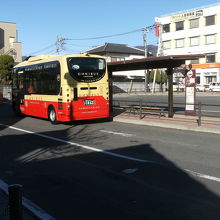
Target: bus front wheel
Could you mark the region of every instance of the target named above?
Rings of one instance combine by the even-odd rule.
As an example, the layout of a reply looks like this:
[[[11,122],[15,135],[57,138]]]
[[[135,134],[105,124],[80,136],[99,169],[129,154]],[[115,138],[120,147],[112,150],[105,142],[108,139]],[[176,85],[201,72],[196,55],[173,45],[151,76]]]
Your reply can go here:
[[[54,108],[54,107],[51,106],[49,109],[48,113],[48,117],[51,123],[53,124],[57,124],[57,119],[56,112]]]

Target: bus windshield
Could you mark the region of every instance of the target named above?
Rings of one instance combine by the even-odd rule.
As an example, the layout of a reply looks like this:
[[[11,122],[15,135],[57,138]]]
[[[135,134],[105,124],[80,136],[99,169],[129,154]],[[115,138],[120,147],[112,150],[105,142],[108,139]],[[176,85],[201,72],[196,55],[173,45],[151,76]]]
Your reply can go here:
[[[74,57],[70,58],[67,58],[68,67],[70,75],[76,80],[80,82],[95,82],[100,80],[105,75],[106,69],[106,64],[104,59],[100,58],[80,57]]]

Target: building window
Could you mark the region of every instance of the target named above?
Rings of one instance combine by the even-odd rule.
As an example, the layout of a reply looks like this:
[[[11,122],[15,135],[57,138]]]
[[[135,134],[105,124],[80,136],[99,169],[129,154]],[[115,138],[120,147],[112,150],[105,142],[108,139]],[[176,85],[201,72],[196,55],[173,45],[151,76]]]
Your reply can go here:
[[[199,59],[187,60],[186,63],[191,64],[199,64],[200,63],[200,59],[198,58]]]
[[[111,62],[124,61],[125,59],[126,58],[120,57],[111,57]]]
[[[211,54],[207,54],[206,57],[206,63],[214,63],[215,61],[215,56],[216,58],[215,53],[209,53]]]
[[[197,18],[198,19],[194,19],[190,20],[190,26],[191,30],[193,28],[198,28],[199,26],[199,19]]]
[[[196,76],[196,84],[200,84],[200,76]]]
[[[10,48],[13,48],[15,40],[15,38],[13,37],[9,37],[9,44]]]
[[[117,57],[111,57],[111,62],[116,62],[117,61]]]
[[[206,25],[207,26],[214,25],[215,23],[215,15],[211,15],[213,16],[209,16],[205,17]]]
[[[176,42],[176,48],[183,48],[184,46],[184,39],[177,39]]]
[[[205,42],[207,45],[210,44],[215,44],[216,43],[216,39],[215,34],[211,34],[213,35],[206,35],[205,38]]]
[[[176,31],[183,30],[184,28],[184,21],[179,21],[181,22],[176,22]]]
[[[216,82],[217,81],[217,77],[215,76],[205,76],[205,83],[208,84],[212,82]],[[209,72],[208,74],[210,74]]]
[[[194,59],[196,60],[190,60],[190,63],[193,64],[199,64],[199,59]]]
[[[170,24],[165,24],[161,27],[163,27],[163,33],[164,33],[170,32]]]
[[[190,46],[198,46],[199,44],[199,37],[197,36],[195,37],[191,37],[190,40]]]
[[[163,45],[163,49],[170,49],[171,47],[171,41],[163,41],[162,44]]]

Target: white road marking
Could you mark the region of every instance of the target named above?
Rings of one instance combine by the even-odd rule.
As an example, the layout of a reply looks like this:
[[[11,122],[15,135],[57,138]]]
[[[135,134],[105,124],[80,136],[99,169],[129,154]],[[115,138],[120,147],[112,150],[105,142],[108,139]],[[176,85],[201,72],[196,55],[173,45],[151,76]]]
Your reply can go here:
[[[55,218],[54,218],[47,213],[38,206],[26,198],[24,197],[22,197],[22,203],[23,207],[24,207],[31,212],[37,217],[41,220],[55,220]],[[3,181],[1,179],[0,181],[0,188],[4,193],[8,195],[8,189],[9,185]]]
[[[98,152],[109,155],[114,157],[121,158],[128,160],[144,163],[156,164],[162,166],[164,165],[158,162],[150,160],[146,160],[138,158],[127,156],[120,154],[115,153],[107,151],[92,147],[76,143],[68,141],[62,139],[49,136],[43,134],[37,133],[30,131],[18,128],[15,127],[2,124],[0,124],[0,126],[2,126],[19,131],[26,133],[32,134],[37,136],[52,140],[64,143],[65,144],[73,145],[76,146],[89,150],[93,151]],[[220,182],[220,178],[204,174],[196,172],[186,169],[184,169],[184,171],[194,176],[218,182]]]
[[[123,136],[124,137],[133,137],[137,135],[126,133],[118,132],[106,130],[100,130],[100,132],[107,133],[115,135]],[[182,145],[194,147],[199,147],[199,145],[187,144],[187,143],[172,141],[165,140],[167,141],[157,139],[156,141],[158,141],[162,143],[166,143],[178,145]],[[155,141],[155,139],[148,138],[144,137],[140,137],[143,138],[146,140],[148,140]]]
[[[2,126],[15,130],[30,134],[31,134],[42,137],[48,139],[60,142],[66,144],[77,146],[85,149],[93,151],[98,152],[112,156],[129,160],[146,163],[147,162],[152,162],[154,161],[150,161],[137,158],[123,155],[115,153],[108,151],[106,151],[101,149],[88,146],[73,142],[67,141],[62,139],[49,136],[43,134],[37,133],[23,129],[18,128],[13,126],[3,125],[5,124],[0,124]]]
[[[126,137],[131,137],[135,135],[132,134],[124,133],[111,131],[105,130],[100,130],[100,132],[112,134],[121,136]]]
[[[4,181],[0,180],[0,189],[3,190],[7,195],[8,193],[8,186]]]
[[[220,182],[220,178],[208,175],[204,174],[203,174],[189,170],[185,169],[185,171],[191,174],[191,175],[206,179],[218,182]]]

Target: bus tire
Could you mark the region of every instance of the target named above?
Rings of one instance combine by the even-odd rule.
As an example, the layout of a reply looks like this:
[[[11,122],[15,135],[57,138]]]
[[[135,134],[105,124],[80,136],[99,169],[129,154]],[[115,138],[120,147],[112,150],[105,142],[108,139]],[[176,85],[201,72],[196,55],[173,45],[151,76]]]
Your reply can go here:
[[[113,121],[113,117],[111,116],[107,118],[104,118],[104,122],[112,122]]]
[[[14,114],[16,117],[20,117],[21,115],[20,107],[18,103],[13,103],[12,106]]]
[[[58,122],[57,121],[57,117],[56,112],[53,106],[50,106],[49,109],[48,114],[48,118],[52,124],[57,124]]]

